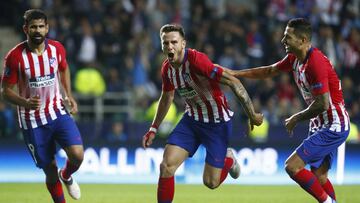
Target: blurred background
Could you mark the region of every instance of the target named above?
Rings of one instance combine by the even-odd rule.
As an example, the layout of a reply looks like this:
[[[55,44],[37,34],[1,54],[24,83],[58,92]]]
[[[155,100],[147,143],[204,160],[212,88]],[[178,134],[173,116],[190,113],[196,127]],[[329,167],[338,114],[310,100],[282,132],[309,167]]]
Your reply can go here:
[[[334,66],[341,80],[346,106],[351,119],[351,132],[345,148],[345,159],[338,158],[330,175],[337,178],[337,183],[360,184],[360,135],[358,129],[360,119],[360,0],[354,0],[154,0],[15,0],[2,2],[0,10],[0,56],[2,63],[7,52],[18,43],[26,39],[22,29],[24,11],[30,8],[42,8],[47,14],[50,27],[48,38],[59,40],[66,48],[68,61],[71,70],[73,91],[78,102],[80,113],[74,117],[83,136],[85,148],[85,161],[78,174],[82,181],[95,182],[157,182],[158,165],[161,161],[163,147],[168,134],[182,115],[184,109],[183,102],[177,97],[161,127],[159,135],[153,149],[145,150],[141,149],[141,138],[148,128],[155,113],[157,100],[161,90],[160,70],[163,59],[159,35],[159,28],[166,23],[179,23],[185,27],[187,46],[206,53],[213,62],[234,69],[241,69],[272,64],[282,59],[285,55],[284,48],[280,42],[287,21],[294,17],[303,17],[309,19],[313,26],[313,44],[326,54]],[[229,143],[236,151],[243,170],[242,183],[290,183],[291,181],[283,171],[283,164],[286,158],[307,135],[307,121],[296,127],[294,137],[289,138],[284,127],[284,119],[296,112],[304,109],[305,105],[292,79],[291,74],[283,74],[279,77],[260,81],[241,79],[253,101],[256,109],[264,113],[265,119],[264,124],[250,133],[248,131],[247,119],[240,105],[229,89],[224,89],[232,109],[235,113],[234,124],[234,131]],[[25,181],[42,181],[41,173],[37,172],[23,144],[14,107],[0,99],[0,182]],[[195,157],[184,164],[177,173],[177,180],[186,183],[201,183],[201,179],[205,150],[201,147]],[[64,153],[60,150],[57,156],[61,165],[64,160]]]

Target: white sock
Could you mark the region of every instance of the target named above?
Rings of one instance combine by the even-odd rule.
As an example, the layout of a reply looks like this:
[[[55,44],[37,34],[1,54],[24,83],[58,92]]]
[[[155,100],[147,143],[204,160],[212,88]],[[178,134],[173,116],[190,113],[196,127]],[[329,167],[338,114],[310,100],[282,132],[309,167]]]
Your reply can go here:
[[[333,203],[333,199],[329,196],[327,196],[327,199],[322,203]]]

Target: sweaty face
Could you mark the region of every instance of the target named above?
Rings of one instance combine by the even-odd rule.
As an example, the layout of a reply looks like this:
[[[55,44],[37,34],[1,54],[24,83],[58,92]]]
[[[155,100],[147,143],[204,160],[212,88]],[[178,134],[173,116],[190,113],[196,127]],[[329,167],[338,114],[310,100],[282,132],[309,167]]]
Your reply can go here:
[[[286,53],[293,53],[297,51],[302,45],[302,41],[294,32],[294,28],[289,27],[287,26],[285,30],[284,35],[281,41],[285,47]]]
[[[170,63],[178,63],[178,64],[182,63],[184,50],[186,45],[185,41],[182,37],[179,32],[175,32],[162,33],[161,36],[162,50],[163,52],[167,57]]]
[[[44,42],[46,36],[48,32],[48,24],[46,24],[44,19],[37,19],[30,21],[30,22],[24,29],[25,32],[28,36],[28,40],[30,40],[30,42],[34,44],[39,45]]]

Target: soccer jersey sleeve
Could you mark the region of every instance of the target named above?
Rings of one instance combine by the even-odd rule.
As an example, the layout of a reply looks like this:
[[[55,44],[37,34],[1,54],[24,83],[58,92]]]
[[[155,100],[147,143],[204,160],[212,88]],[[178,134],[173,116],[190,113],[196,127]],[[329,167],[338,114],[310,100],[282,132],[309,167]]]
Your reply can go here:
[[[331,64],[326,61],[325,57],[315,53],[314,54],[309,60],[309,63],[305,73],[311,89],[311,93],[314,95],[320,95],[325,93],[329,91],[328,78],[327,69],[333,67],[327,67]]]
[[[9,52],[7,56],[5,58],[3,74],[3,76],[2,80],[7,83],[10,84],[16,84],[18,80],[18,67],[15,59],[14,56],[13,52]]]
[[[57,42],[58,57],[59,63],[59,67],[58,67],[60,71],[62,71],[66,69],[68,65],[67,63],[66,56],[66,51],[63,45],[59,42]]]
[[[216,81],[220,81],[221,75],[222,77],[223,70],[221,67],[215,66],[205,54],[200,52],[194,51],[194,64],[193,64],[196,69],[195,71],[207,77]]]
[[[292,70],[292,66],[295,60],[295,57],[293,55],[289,54],[287,55],[280,61],[276,63],[275,64],[276,67],[281,71],[286,72],[290,72]]]
[[[165,91],[171,91],[175,89],[176,88],[172,85],[168,76],[168,63],[163,63],[161,70],[162,82],[162,90]]]

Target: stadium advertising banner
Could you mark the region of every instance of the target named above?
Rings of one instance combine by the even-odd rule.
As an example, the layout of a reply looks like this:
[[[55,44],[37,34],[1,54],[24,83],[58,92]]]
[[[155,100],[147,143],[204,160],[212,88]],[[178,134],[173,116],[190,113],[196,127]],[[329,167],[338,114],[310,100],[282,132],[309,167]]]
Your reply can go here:
[[[85,155],[83,163],[76,175],[77,181],[85,183],[158,183],[159,165],[162,159],[163,148],[150,148],[145,150],[139,147],[133,147],[85,146]],[[241,166],[241,175],[239,179],[235,180],[227,178],[226,183],[233,184],[288,184],[293,183],[283,169],[287,156],[291,154],[295,147],[270,145],[264,145],[253,147],[243,147],[234,149],[238,160]],[[41,170],[36,168],[24,145],[20,143],[12,144],[6,144],[2,143],[0,146],[0,182],[43,182],[44,176]],[[338,159],[334,159],[333,168],[331,171],[330,176],[335,184],[360,184],[360,149],[358,145],[346,145],[344,165],[338,163]],[[206,150],[201,146],[195,155],[180,166],[176,174],[176,179],[177,183],[202,184],[202,172],[204,167],[204,163]],[[60,150],[57,154],[58,165],[63,166],[66,156],[64,151]]]

